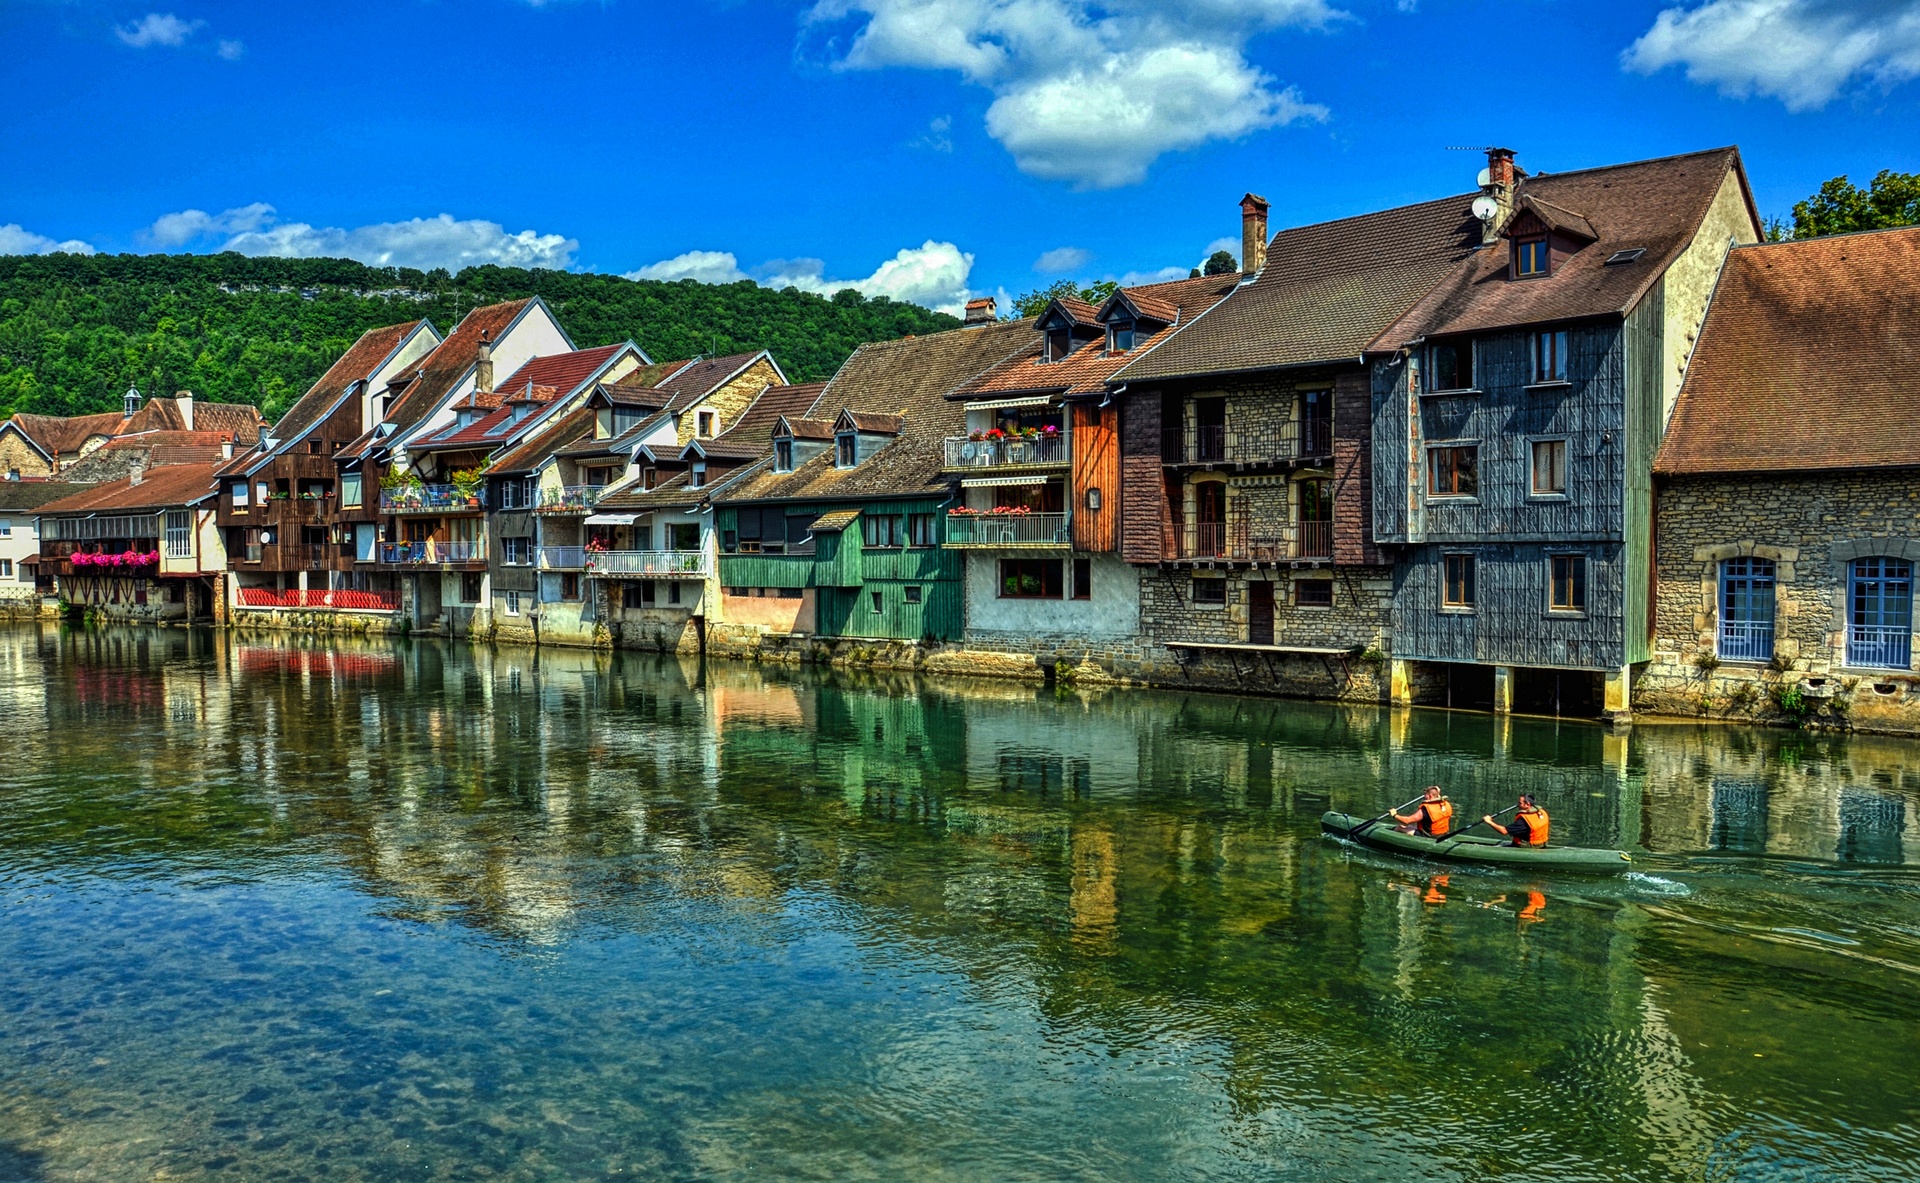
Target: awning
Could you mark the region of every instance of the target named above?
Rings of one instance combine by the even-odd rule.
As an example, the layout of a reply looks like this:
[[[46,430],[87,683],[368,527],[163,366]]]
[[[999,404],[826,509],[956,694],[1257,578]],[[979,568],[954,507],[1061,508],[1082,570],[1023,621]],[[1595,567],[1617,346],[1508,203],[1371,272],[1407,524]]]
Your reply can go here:
[[[1045,484],[1049,478],[1044,475],[1018,475],[1016,476],[1005,476],[965,478],[960,482],[963,488],[1005,487],[1014,486],[1029,486]]]
[[[965,404],[966,410],[997,410],[1044,406],[1054,402],[1054,395],[1039,395],[984,401],[969,401]]]
[[[17,561],[19,566],[37,566],[41,561],[41,556],[37,553],[33,553]]]
[[[584,519],[584,524],[591,526],[631,526],[640,515],[636,513],[596,513],[588,516]]]

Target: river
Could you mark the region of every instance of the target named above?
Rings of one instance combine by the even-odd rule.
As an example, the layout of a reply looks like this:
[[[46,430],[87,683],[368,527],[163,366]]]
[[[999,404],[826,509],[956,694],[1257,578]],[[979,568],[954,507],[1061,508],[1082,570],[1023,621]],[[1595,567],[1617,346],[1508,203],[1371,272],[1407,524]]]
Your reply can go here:
[[[0,1180],[266,1179],[1403,1180],[1890,1180],[1920,1177],[1920,748],[1904,741],[1648,723],[1617,735],[1587,724],[1147,691],[1088,692],[578,652],[22,625],[0,629],[0,907]],[[1531,787],[1553,813],[1556,842],[1631,848],[1635,870],[1608,880],[1427,869],[1321,837],[1323,809],[1376,813],[1431,781],[1476,817]]]

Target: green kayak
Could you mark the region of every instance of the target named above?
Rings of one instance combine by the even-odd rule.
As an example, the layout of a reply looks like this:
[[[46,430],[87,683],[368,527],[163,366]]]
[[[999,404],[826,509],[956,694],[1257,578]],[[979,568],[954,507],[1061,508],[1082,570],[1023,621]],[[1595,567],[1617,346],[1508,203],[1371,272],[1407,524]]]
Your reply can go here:
[[[1348,838],[1373,848],[1438,861],[1489,865],[1517,869],[1588,873],[1615,873],[1629,869],[1630,859],[1626,852],[1607,849],[1553,846],[1516,848],[1500,837],[1468,833],[1440,840],[1399,832],[1390,821],[1371,825],[1356,833],[1356,828],[1366,825],[1369,819],[1329,810],[1321,819],[1322,831],[1338,837]]]

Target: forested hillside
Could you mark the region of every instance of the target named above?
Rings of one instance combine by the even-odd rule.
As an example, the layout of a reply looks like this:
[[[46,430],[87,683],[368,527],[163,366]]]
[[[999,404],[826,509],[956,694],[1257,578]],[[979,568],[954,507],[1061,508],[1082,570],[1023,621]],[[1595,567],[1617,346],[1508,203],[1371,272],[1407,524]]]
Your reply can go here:
[[[626,280],[615,276],[481,266],[458,273],[372,267],[346,260],[258,258],[222,255],[0,256],[0,418],[19,410],[62,415],[119,409],[121,394],[131,382],[150,395],[185,389],[217,402],[257,402],[271,418],[277,416],[366,328],[427,316],[444,333],[475,305],[534,295],[543,297],[581,348],[632,338],[656,360],[769,347],[794,381],[826,378],[861,343],[953,328],[958,320],[917,306],[843,291],[831,299],[793,289],[776,291],[745,282],[730,285]]]

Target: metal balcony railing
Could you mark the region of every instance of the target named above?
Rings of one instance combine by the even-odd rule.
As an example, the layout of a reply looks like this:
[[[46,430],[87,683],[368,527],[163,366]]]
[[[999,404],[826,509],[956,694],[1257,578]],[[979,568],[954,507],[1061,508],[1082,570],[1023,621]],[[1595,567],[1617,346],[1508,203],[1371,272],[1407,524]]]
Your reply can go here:
[[[539,564],[542,569],[550,570],[573,571],[583,570],[585,563],[585,552],[582,546],[544,546],[539,549]]]
[[[1178,559],[1274,562],[1285,561],[1328,561],[1332,558],[1333,523],[1329,521],[1308,521],[1289,524],[1239,520],[1190,523],[1183,529],[1167,528],[1166,551]]]
[[[945,468],[958,470],[991,469],[1065,465],[1071,461],[1069,441],[1064,434],[1054,433],[1032,437],[989,439],[978,439],[971,437],[950,437],[945,440]]]
[[[1162,462],[1170,464],[1260,464],[1319,458],[1331,455],[1332,420],[1317,417],[1283,422],[1239,426],[1208,425],[1162,431]]]
[[[411,487],[382,488],[380,499],[380,512],[397,514],[478,512],[485,509],[485,493],[481,488],[463,495],[449,485],[424,485]]]
[[[593,575],[616,577],[693,579],[707,577],[711,571],[710,559],[705,551],[609,551],[585,552],[585,569]]]
[[[468,541],[427,541],[400,543],[383,543],[380,547],[380,562],[384,564],[407,565],[440,565],[484,562],[486,558],[486,546],[484,540]]]
[[[947,516],[945,546],[952,548],[1056,548],[1071,546],[1071,521],[1068,513],[977,513],[951,512]]]
[[[1718,656],[1724,660],[1766,662],[1772,658],[1774,643],[1774,625],[1772,621],[1723,621],[1719,625]]]
[[[1846,664],[1851,667],[1906,669],[1911,667],[1911,629],[1907,626],[1873,626],[1856,624],[1849,627],[1846,654]]]
[[[556,488],[549,487],[540,489],[535,508],[536,512],[546,514],[586,513],[596,505],[605,486],[576,485]]]

